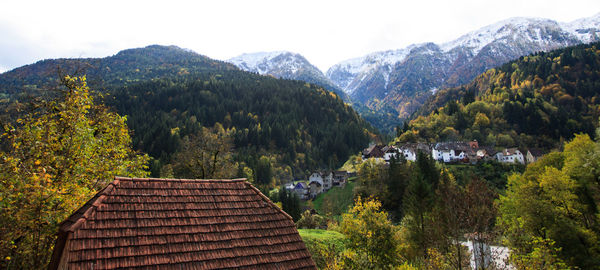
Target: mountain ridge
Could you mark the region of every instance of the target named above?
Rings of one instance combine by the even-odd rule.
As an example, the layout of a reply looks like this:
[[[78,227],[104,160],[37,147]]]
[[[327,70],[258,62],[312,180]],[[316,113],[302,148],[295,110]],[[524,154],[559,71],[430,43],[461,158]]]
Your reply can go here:
[[[270,52],[263,52],[247,53],[231,58],[225,61],[233,64],[244,71],[253,72],[263,75],[270,75],[279,78],[305,81],[311,83],[319,85],[339,95],[344,100],[349,101],[348,95],[325,75],[321,70],[312,64],[303,56],[297,53],[286,51],[274,51]]]
[[[127,49],[120,51],[114,55],[101,58],[70,58],[44,59],[0,74],[0,94],[9,95],[34,95],[50,87],[58,86],[59,77],[63,75],[86,75],[90,86],[98,90],[103,90],[113,85],[124,85],[139,81],[159,78],[167,76],[180,76],[212,70],[239,70],[234,65],[207,57],[190,50],[171,45],[167,46],[159,45],[151,45],[144,47]]]
[[[353,100],[375,110],[379,108],[392,108],[397,111],[399,117],[406,117],[416,110],[427,98],[427,93],[436,89],[455,86],[466,83],[486,70],[522,56],[538,51],[545,51],[593,41],[600,40],[600,12],[594,16],[580,19],[567,23],[560,23],[549,19],[537,18],[510,18],[465,34],[454,40],[441,44],[430,43],[414,44],[405,48],[372,53],[365,56],[343,61],[331,67],[326,73],[329,78],[348,93]]]

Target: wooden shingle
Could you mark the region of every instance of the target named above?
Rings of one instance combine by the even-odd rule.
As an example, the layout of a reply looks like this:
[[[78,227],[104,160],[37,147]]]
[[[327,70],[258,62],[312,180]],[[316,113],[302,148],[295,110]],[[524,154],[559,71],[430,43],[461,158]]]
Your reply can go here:
[[[293,220],[254,187],[243,179],[223,180],[207,180],[132,178],[116,177],[114,181],[96,195],[61,224],[49,269],[132,269],[136,268],[153,269],[317,269],[296,229]]]

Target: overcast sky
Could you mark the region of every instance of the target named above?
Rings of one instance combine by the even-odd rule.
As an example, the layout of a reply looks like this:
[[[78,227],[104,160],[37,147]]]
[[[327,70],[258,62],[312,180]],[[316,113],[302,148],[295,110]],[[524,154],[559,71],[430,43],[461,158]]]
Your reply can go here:
[[[235,1],[220,0],[198,1],[128,1],[42,1],[8,0],[3,2],[0,11],[0,73],[41,59],[67,57],[103,57],[113,55],[124,49],[155,44],[180,46],[210,57],[223,60],[248,52],[284,50],[300,53],[323,71],[340,61],[377,51],[402,48],[415,43],[430,42],[441,43],[452,40],[468,32],[510,17],[536,17],[547,18],[562,22],[569,22],[579,18],[592,16],[600,12],[600,0],[493,0],[449,0],[343,1],[312,0],[290,1],[283,0],[265,1],[257,0]]]

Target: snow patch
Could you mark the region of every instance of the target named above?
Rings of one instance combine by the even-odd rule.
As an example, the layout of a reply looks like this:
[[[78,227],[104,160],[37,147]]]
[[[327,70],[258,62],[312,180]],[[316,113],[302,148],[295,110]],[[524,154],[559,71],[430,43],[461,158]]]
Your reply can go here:
[[[377,52],[364,56],[343,61],[329,68],[325,75],[346,92],[350,94],[360,87],[364,79],[377,73],[383,74],[385,82],[385,89],[389,87],[390,75],[396,65],[403,62],[409,54],[417,52],[421,55],[438,55],[452,63],[465,51],[468,57],[477,55],[485,47],[493,55],[500,56],[501,52],[497,49],[505,46],[513,46],[515,42],[536,50],[549,50],[559,47],[573,45],[577,40],[585,43],[600,40],[600,13],[594,16],[577,20],[569,23],[559,23],[552,20],[540,18],[526,18],[520,17],[507,19],[468,33],[455,40],[438,45],[439,50],[428,44],[414,44],[402,49]],[[556,32],[564,39],[556,40]],[[432,95],[438,89],[431,89]],[[496,44],[501,46],[490,46],[490,44]]]
[[[600,39],[600,13],[599,13],[591,17],[579,19],[568,23],[560,23],[560,26],[567,31],[575,36],[584,43],[588,43]]]
[[[550,27],[557,26],[558,24],[551,20],[539,18],[529,18],[517,17],[501,21],[466,34],[455,40],[445,43],[440,46],[443,51],[446,52],[458,47],[464,47],[472,49],[474,54],[479,53],[483,47],[499,39],[511,37],[516,40],[519,36],[523,36],[533,42],[531,35],[529,33],[529,29],[537,30],[537,36],[541,36],[540,28],[549,26]]]
[[[285,51],[276,51],[272,52],[268,52],[246,53],[228,60],[227,61],[246,71],[252,72],[256,72],[262,75],[276,73],[288,73],[295,74],[305,65],[309,64],[301,55]]]
[[[351,86],[356,86],[366,78],[368,74],[370,74],[380,70],[384,76],[386,88],[388,86],[390,74],[396,64],[402,62],[409,54],[411,50],[420,45],[411,45],[405,48],[372,53],[362,57],[354,58],[340,62],[329,69],[326,74],[331,79],[336,74],[339,78],[335,83],[346,92],[351,93],[355,90]],[[357,83],[355,80],[362,74]]]

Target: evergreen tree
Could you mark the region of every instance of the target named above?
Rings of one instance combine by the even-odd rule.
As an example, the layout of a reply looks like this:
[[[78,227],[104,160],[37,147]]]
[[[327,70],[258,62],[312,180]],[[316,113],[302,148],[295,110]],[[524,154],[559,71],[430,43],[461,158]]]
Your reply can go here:
[[[261,157],[258,161],[257,166],[255,172],[256,176],[255,177],[256,180],[259,185],[270,185],[272,181],[272,176],[273,174],[272,169],[271,162],[268,157],[262,156]]]
[[[431,214],[435,201],[435,194],[434,192],[437,188],[440,176],[439,172],[436,167],[434,162],[427,154],[419,153],[415,165],[415,170],[408,184],[403,201],[406,222],[410,234],[409,238],[417,252],[426,258],[428,249],[432,244],[432,234],[430,234],[432,223],[431,218]]]
[[[385,192],[381,199],[383,207],[389,211],[393,219],[400,220],[403,214],[403,200],[410,177],[410,169],[406,160],[405,160],[403,155],[398,155],[397,159],[394,155],[390,160],[385,184],[382,188]]]
[[[298,221],[301,217],[302,211],[301,213],[301,208],[300,201],[297,195],[293,192],[288,191],[283,185],[279,190],[278,194],[279,200],[282,205],[282,210],[284,211],[292,217],[294,221]]]

